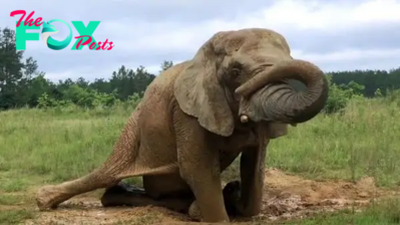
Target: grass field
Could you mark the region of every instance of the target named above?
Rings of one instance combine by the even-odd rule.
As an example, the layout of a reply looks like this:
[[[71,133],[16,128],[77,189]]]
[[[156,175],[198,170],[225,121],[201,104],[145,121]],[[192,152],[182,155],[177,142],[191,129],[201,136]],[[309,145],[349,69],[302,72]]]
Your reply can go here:
[[[41,214],[31,207],[34,203],[33,199],[36,188],[46,183],[57,183],[84,175],[100,165],[106,158],[110,151],[133,107],[120,107],[110,110],[101,109],[87,110],[70,108],[45,110],[31,109],[12,110],[0,113],[0,224],[16,224],[35,217]],[[326,116],[322,114],[309,122],[290,129],[289,135],[271,142],[267,158],[267,167],[276,167],[288,173],[316,180],[339,179],[353,181],[365,176],[374,177],[378,186],[395,190],[400,184],[400,122],[400,104],[396,101],[389,101],[384,99],[352,100],[344,112],[340,114]],[[293,220],[288,224],[398,224],[400,220],[400,202],[395,199],[374,205],[360,213],[345,211],[329,215],[322,215],[301,221]],[[237,176],[237,174],[228,174],[228,176]]]

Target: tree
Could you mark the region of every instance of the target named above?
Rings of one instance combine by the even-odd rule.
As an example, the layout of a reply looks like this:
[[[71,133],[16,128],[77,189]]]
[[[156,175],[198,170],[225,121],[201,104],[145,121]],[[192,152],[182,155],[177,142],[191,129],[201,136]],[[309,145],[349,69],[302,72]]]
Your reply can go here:
[[[173,62],[171,61],[164,60],[162,64],[161,65],[161,71],[159,71],[160,73],[164,71],[173,66]]]
[[[38,71],[38,66],[36,61],[31,57],[24,58],[24,51],[16,51],[16,40],[15,31],[7,28],[0,30],[0,110],[22,107],[26,105],[32,107],[36,107],[39,105],[49,107],[62,105],[61,102],[68,103],[72,102],[80,106],[87,107],[92,107],[99,104],[111,105],[115,102],[124,101],[130,102],[132,98],[140,98],[151,82],[155,79],[156,75],[149,73],[143,65],[135,69],[121,65],[116,71],[112,72],[110,79],[95,79],[93,83],[81,77],[74,81],[70,78],[56,82],[52,82],[45,78],[45,73]],[[389,71],[381,70],[362,70],[331,72],[328,73],[330,85],[330,96],[325,111],[333,113],[339,111],[345,107],[348,99],[361,96],[372,97],[398,96],[399,91],[394,91],[400,88],[400,67]],[[172,61],[164,60],[161,64],[160,73],[170,68],[174,65]]]
[[[1,30],[0,28],[0,109],[6,109],[24,105],[27,99],[26,96],[21,95],[26,89],[35,74],[37,74],[37,62],[30,57],[23,62],[23,51],[16,51],[16,36],[15,31],[8,28]]]

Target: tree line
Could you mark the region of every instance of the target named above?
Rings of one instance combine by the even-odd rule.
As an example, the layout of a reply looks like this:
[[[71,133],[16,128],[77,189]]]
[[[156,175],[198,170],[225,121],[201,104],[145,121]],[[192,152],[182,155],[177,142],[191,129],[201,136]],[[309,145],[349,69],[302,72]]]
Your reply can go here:
[[[141,66],[135,69],[127,68],[123,65],[111,74],[110,79],[95,79],[92,83],[81,77],[75,80],[69,79],[53,82],[45,78],[45,72],[39,71],[37,61],[30,57],[24,58],[24,51],[16,51],[16,42],[15,31],[8,28],[0,29],[0,110],[4,110],[23,107],[46,107],[63,104],[73,104],[85,107],[92,107],[98,105],[112,105],[118,101],[127,101],[134,96],[140,98],[147,87],[154,79],[157,74],[153,74],[148,72],[145,67]],[[332,72],[328,72],[331,77],[331,82],[343,91],[351,89],[366,97],[374,97],[378,94],[383,96],[389,90],[395,90],[400,89],[400,67],[389,71],[379,70],[363,70]],[[172,66],[173,61],[165,61],[161,63],[160,72]]]

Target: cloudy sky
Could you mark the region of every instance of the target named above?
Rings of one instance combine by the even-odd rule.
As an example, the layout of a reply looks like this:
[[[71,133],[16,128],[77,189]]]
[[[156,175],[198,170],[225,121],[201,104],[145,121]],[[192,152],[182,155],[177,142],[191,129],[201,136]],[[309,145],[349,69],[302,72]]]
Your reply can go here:
[[[48,49],[42,41],[28,41],[25,56],[31,56],[38,61],[39,70],[46,72],[46,77],[52,80],[83,77],[89,80],[97,78],[109,78],[112,72],[123,65],[133,69],[141,65],[145,66],[149,72],[158,73],[162,60],[170,60],[180,62],[191,58],[202,43],[218,31],[254,27],[261,27],[273,29],[285,36],[291,47],[293,57],[312,61],[326,71],[362,69],[389,69],[400,66],[400,0],[356,0],[352,1],[336,0],[170,0],[76,0],[60,1],[30,0],[9,1],[0,8],[0,28],[8,27],[15,30],[15,23],[20,17],[10,17],[10,11],[17,10],[35,11],[34,18],[41,17],[46,21],[54,19],[61,19],[68,22],[78,20],[83,21],[86,26],[89,21],[100,20],[100,24],[92,36],[98,41],[110,40],[114,42],[115,47],[109,51],[91,51],[86,47],[80,51],[71,51],[74,40],[68,48],[58,51]],[[52,37],[59,40],[65,39],[66,29],[61,23],[53,23],[60,32]],[[75,36],[79,36],[77,31],[72,27]]]

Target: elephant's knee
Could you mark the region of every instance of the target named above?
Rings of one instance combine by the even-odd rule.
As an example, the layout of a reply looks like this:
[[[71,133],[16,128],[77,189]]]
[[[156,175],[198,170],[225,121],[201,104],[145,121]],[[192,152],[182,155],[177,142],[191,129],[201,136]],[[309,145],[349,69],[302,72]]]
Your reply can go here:
[[[118,184],[110,187],[106,189],[100,200],[103,207],[119,206],[124,205],[130,205],[130,201],[132,197],[136,198],[141,197],[146,197],[146,194],[144,190],[140,188],[133,185],[121,182]]]

